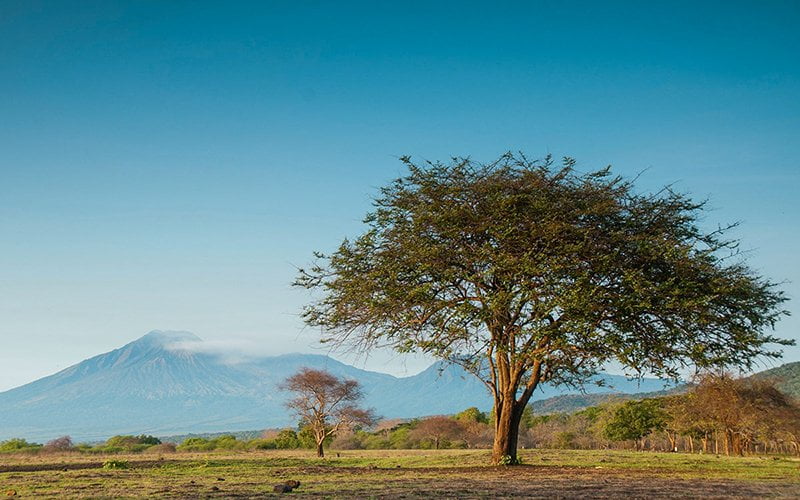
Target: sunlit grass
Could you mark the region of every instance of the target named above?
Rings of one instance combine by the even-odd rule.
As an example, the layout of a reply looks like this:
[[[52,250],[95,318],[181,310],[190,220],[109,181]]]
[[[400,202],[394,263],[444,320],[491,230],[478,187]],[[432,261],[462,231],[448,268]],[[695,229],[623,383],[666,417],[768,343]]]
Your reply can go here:
[[[273,485],[289,479],[297,479],[304,483],[296,493],[343,496],[398,495],[423,496],[473,496],[484,488],[506,488],[507,495],[530,494],[531,479],[579,489],[582,481],[596,482],[607,477],[622,485],[637,484],[700,484],[704,481],[724,481],[761,487],[795,487],[800,492],[800,459],[789,457],[736,457],[620,451],[522,450],[520,454],[525,465],[521,467],[488,467],[490,452],[486,450],[367,450],[332,452],[323,460],[306,451],[270,450],[250,452],[178,453],[159,456],[133,455],[89,456],[77,454],[49,455],[4,455],[0,461],[0,494],[11,489],[21,496],[138,498],[148,496],[257,496],[271,493]],[[128,469],[105,469],[101,466],[110,460],[127,463]],[[10,472],[13,467],[24,469]]]

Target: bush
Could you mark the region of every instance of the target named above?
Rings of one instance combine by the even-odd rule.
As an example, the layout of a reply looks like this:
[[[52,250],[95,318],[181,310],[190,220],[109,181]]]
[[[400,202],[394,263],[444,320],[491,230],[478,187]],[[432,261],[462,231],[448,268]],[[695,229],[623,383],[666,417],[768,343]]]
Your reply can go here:
[[[149,446],[162,444],[160,439],[151,435],[140,435],[135,437],[139,444],[149,445]]]
[[[274,440],[276,445],[276,448],[281,449],[295,449],[300,447],[300,442],[294,430],[288,429],[284,429],[278,433]]]
[[[0,442],[0,452],[31,452],[40,450],[43,445],[36,443],[28,443],[25,439],[15,438],[6,441]]]
[[[182,451],[209,451],[215,449],[215,443],[204,438],[197,437],[193,437],[187,439],[177,447],[177,450]]]
[[[153,445],[157,445],[161,443],[160,439],[153,436],[147,435],[131,436],[133,435],[119,435],[111,437],[107,440],[104,446],[96,447],[94,451],[105,453],[136,452],[141,452]]]
[[[278,449],[274,439],[253,439],[247,443],[248,447],[254,449]]]
[[[246,443],[238,441],[236,437],[231,435],[224,435],[226,436],[221,436],[210,441],[213,445],[213,449],[231,450],[238,449],[243,449]]]

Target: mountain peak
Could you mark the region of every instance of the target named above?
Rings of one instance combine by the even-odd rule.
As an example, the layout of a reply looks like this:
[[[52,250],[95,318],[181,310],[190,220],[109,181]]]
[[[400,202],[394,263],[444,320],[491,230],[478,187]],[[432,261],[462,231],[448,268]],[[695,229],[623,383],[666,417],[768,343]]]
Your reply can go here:
[[[137,343],[144,343],[157,345],[162,347],[171,344],[179,342],[200,342],[203,340],[191,332],[185,331],[171,331],[153,330],[135,341]]]

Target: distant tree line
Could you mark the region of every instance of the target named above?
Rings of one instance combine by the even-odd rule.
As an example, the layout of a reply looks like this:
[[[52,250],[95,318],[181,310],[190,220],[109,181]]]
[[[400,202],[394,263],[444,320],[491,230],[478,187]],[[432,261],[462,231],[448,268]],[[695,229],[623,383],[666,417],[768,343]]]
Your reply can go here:
[[[724,374],[701,376],[687,393],[639,400],[610,401],[575,412],[536,415],[527,406],[520,420],[520,446],[526,448],[559,449],[625,449],[735,455],[754,454],[800,454],[800,405],[776,388],[773,381],[753,378],[740,379]],[[435,416],[407,421],[387,421],[371,427],[354,426],[326,436],[324,446],[337,450],[364,449],[418,449],[491,448],[494,436],[494,415],[473,407],[451,416]],[[15,439],[0,442],[0,452],[21,453],[73,452],[92,453],[135,453],[204,452],[222,450],[318,449],[317,436],[312,424],[302,420],[296,428],[266,431],[257,439],[238,439],[231,434],[212,437],[191,437],[178,444],[162,443],[157,437],[120,435],[96,445],[74,444],[68,435],[41,444]]]
[[[572,413],[534,415],[529,406],[524,412],[520,424],[520,446],[527,448],[592,449],[626,449],[738,455],[761,453],[792,453],[800,455],[800,405],[777,389],[772,381],[756,379],[739,379],[724,374],[701,376],[687,393],[639,400],[613,400]],[[494,415],[481,412],[475,407],[450,417],[440,416],[414,420],[371,432],[361,431],[338,435],[331,445],[333,449],[436,448],[488,448],[492,444]]]

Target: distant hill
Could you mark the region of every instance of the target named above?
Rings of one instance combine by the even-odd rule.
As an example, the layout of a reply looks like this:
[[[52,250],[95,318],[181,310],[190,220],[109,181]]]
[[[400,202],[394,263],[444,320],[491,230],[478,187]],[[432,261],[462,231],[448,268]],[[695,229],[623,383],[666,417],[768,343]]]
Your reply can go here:
[[[118,349],[93,357],[50,376],[0,394],[0,440],[18,437],[41,441],[68,434],[78,441],[96,441],[117,434],[149,434],[161,436],[271,428],[293,425],[295,420],[282,405],[287,396],[276,388],[280,382],[303,366],[327,370],[337,375],[358,380],[363,386],[366,404],[386,418],[406,418],[438,414],[452,414],[471,406],[486,410],[491,409],[491,400],[484,384],[458,367],[437,363],[417,375],[399,378],[386,374],[362,370],[322,355],[298,354],[256,358],[234,364],[204,350],[202,340],[190,333],[154,331]],[[621,393],[657,391],[666,388],[666,383],[656,379],[630,381],[621,376],[599,375],[606,387],[586,386],[589,393],[608,392],[610,387]],[[537,399],[549,398],[568,392],[545,384],[536,393]]]
[[[767,378],[773,379],[777,381],[776,386],[783,392],[795,399],[800,399],[800,362],[792,362],[770,369],[755,374],[754,377]]]
[[[192,438],[214,439],[224,436],[234,436],[237,440],[244,441],[260,438],[264,431],[262,430],[251,430],[247,431],[217,432],[209,433],[194,433],[162,436],[158,436],[162,442],[169,442],[177,444],[181,444],[186,440]]]
[[[572,413],[588,407],[601,404],[613,399],[619,400],[640,399],[650,397],[658,397],[681,392],[687,390],[687,385],[681,385],[663,391],[627,393],[618,392],[610,393],[567,394],[536,400],[531,403],[535,413],[539,414],[562,413]],[[793,362],[750,375],[755,378],[768,378],[776,381],[776,386],[783,392],[795,399],[800,400],[800,362]]]
[[[676,387],[658,391],[631,393],[607,393],[585,394],[567,394],[531,402],[534,413],[543,415],[555,413],[572,413],[592,406],[596,406],[614,400],[623,400],[639,399],[661,397],[686,391],[688,386],[683,384]]]

